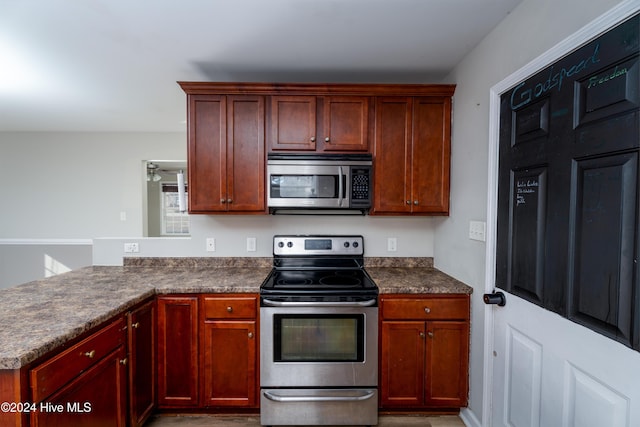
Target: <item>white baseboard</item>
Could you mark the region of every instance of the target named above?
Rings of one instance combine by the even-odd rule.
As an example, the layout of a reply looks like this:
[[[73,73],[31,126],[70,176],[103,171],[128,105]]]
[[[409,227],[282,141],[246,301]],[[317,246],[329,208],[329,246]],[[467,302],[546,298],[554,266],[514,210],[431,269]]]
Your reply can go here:
[[[473,412],[468,408],[462,408],[459,415],[466,427],[482,427],[481,423]]]

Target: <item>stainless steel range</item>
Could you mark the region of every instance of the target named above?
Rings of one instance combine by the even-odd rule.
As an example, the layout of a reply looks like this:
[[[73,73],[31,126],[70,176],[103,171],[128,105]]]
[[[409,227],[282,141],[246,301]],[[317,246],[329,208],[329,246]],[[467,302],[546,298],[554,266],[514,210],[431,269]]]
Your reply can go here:
[[[274,236],[274,267],[261,286],[260,328],[261,332],[260,356],[261,360],[261,425],[377,425],[378,381],[378,289],[363,267],[364,243],[362,236]]]

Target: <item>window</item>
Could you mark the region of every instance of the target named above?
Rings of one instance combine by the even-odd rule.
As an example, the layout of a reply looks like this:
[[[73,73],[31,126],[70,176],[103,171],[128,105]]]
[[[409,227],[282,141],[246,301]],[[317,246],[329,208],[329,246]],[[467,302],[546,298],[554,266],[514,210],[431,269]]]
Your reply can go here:
[[[189,235],[190,231],[190,219],[187,212],[180,212],[179,207],[179,200],[178,187],[176,183],[162,183],[161,188],[161,234],[166,236]],[[187,189],[185,192],[185,207],[187,202]]]

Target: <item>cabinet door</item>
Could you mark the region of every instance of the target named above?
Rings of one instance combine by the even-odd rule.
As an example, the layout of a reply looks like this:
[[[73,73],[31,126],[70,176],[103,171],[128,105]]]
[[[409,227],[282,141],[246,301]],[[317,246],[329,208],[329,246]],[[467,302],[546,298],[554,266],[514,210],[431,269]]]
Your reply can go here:
[[[158,405],[162,407],[193,407],[198,405],[198,329],[197,324],[198,300],[197,296],[188,296],[180,297],[158,297],[158,352],[157,356],[158,370]]]
[[[31,413],[31,427],[56,427],[63,426],[86,427],[124,427],[126,423],[126,380],[127,376],[125,347],[121,346],[50,397],[44,402],[38,405],[38,411]],[[42,405],[46,405],[47,410],[42,410]]]
[[[369,147],[368,135],[369,117],[369,97],[345,96],[329,96],[319,98],[322,105],[322,124],[323,133],[316,136],[322,140],[322,146],[324,151],[368,151]]]
[[[204,406],[211,406],[256,407],[258,386],[256,378],[257,354],[256,321],[214,321],[204,323],[203,361],[204,365]]]
[[[450,98],[414,98],[413,103],[412,136],[412,212],[417,213],[448,214],[449,208],[450,139],[451,103]]]
[[[447,321],[434,321],[427,323],[426,356],[427,366],[425,394],[425,405],[432,407],[445,407],[450,408],[467,406],[468,383],[469,322]]]
[[[285,150],[312,151],[316,149],[316,96],[271,96],[270,149],[276,151]]]
[[[265,212],[265,166],[264,143],[264,96],[228,96],[227,101],[227,127],[228,131],[227,140],[227,207],[228,211],[251,212]]]
[[[141,426],[152,413],[155,403],[156,378],[155,361],[155,302],[152,301],[129,313],[128,319],[129,341],[129,402],[130,426]]]
[[[424,404],[425,352],[425,322],[419,321],[382,321],[381,348],[381,371],[380,380],[381,406],[390,408],[395,407],[418,407]]]
[[[376,123],[374,153],[375,158],[374,167],[374,204],[372,213],[407,213],[411,211],[411,197],[409,184],[411,179],[411,122],[412,100],[406,97],[396,98],[383,97],[376,100]]]
[[[188,157],[189,213],[199,213],[226,210],[227,191],[226,186],[227,167],[226,162],[226,97],[214,95],[190,95],[189,99],[188,112]]]

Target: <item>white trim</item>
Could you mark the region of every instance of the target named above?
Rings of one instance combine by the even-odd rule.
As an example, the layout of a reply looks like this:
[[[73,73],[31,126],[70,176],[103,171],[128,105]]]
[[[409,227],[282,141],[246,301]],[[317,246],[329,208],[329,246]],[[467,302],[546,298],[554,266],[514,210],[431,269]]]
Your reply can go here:
[[[495,276],[497,205],[498,149],[499,139],[499,129],[500,95],[515,85],[538,72],[572,51],[594,39],[616,25],[636,14],[640,11],[640,0],[626,0],[611,9],[553,47],[526,65],[490,88],[488,170],[487,221],[487,232],[485,270],[485,292],[492,292],[495,285]],[[485,306],[484,343],[483,395],[484,399],[483,403],[482,426],[488,427],[492,425],[492,417],[491,410],[492,404],[493,374],[494,306]]]
[[[93,239],[0,239],[0,245],[93,245]]]
[[[481,427],[481,423],[480,422],[474,413],[468,408],[462,408],[459,414],[460,419],[462,420],[466,427]]]

